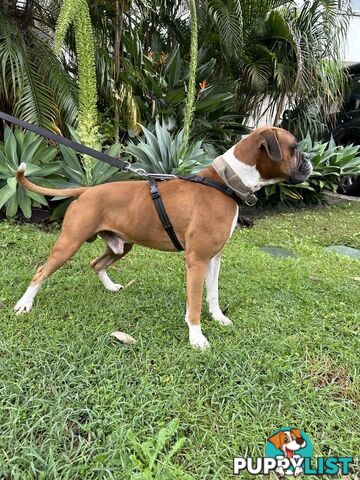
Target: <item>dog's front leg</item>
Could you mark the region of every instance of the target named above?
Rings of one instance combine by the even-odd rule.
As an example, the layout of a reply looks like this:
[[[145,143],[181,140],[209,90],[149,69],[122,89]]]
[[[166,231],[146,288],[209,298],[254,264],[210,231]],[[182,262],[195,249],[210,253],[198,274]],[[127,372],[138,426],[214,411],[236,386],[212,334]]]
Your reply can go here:
[[[206,338],[202,333],[200,320],[201,316],[202,292],[204,283],[204,279],[208,261],[197,260],[187,255],[186,258],[186,277],[187,299],[187,307],[185,320],[189,328],[189,340],[191,345],[203,350],[209,347],[209,344]]]
[[[211,259],[208,265],[206,273],[206,280],[207,300],[209,308],[209,311],[213,318],[222,325],[231,325],[232,321],[222,313],[219,305],[218,290],[218,281],[220,268],[221,258],[220,254]]]

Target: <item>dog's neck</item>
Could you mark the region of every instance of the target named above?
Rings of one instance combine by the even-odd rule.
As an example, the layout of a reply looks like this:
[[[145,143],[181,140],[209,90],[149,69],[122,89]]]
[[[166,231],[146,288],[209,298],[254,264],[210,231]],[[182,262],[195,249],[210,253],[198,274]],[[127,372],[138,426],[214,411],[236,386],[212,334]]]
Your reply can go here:
[[[227,164],[238,176],[241,180],[243,184],[249,188],[253,192],[257,191],[264,186],[269,185],[275,183],[279,181],[279,179],[263,179],[260,174],[255,164],[253,165],[249,165],[245,163],[239,157],[239,153],[241,141],[238,144],[233,146],[222,155],[222,157]]]
[[[212,178],[225,184],[234,190],[242,200],[251,205],[255,204],[257,200],[254,193],[264,186],[275,183],[280,179],[263,179],[256,167],[256,164],[250,165],[245,163],[238,158],[240,147],[240,142],[228,150],[222,155],[216,158],[211,166],[201,171],[200,174],[207,177]]]
[[[214,161],[212,165],[213,168],[227,186],[236,193],[237,196],[248,205],[251,206],[255,205],[257,201],[253,188],[250,187],[243,182],[238,172],[227,162],[223,156],[218,156]]]

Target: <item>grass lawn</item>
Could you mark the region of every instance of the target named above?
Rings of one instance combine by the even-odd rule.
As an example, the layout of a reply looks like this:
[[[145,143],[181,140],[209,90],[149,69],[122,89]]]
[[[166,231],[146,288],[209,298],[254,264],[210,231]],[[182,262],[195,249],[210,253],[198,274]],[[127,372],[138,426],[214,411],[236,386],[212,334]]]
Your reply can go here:
[[[164,480],[183,478],[220,480],[231,478],[233,456],[263,456],[266,438],[277,428],[294,425],[304,430],[312,439],[315,456],[355,456],[359,454],[360,418],[360,386],[359,373],[360,261],[325,251],[323,246],[340,243],[360,248],[360,203],[277,215],[257,221],[253,230],[237,230],[224,251],[221,275],[220,303],[234,323],[233,327],[219,327],[203,309],[203,330],[211,344],[211,350],[203,353],[190,349],[184,320],[185,306],[183,256],[136,248],[109,273],[112,279],[124,284],[136,279],[124,292],[107,293],[87,264],[104,249],[101,240],[84,246],[76,256],[44,285],[30,314],[15,317],[13,306],[26,288],[37,266],[44,261],[58,234],[55,226],[52,232],[44,232],[33,226],[0,223],[0,300],[4,305],[0,312],[1,327],[0,348],[0,479],[120,479],[153,478]],[[141,461],[138,442],[159,442],[159,452],[152,476],[141,476],[131,461],[131,454]],[[298,258],[275,258],[258,250],[261,245],[283,246],[295,252]],[[126,331],[138,340],[137,345],[122,345],[109,336],[113,330]],[[174,436],[163,446],[158,432],[173,419],[179,420]],[[170,459],[170,450],[181,437],[188,439]],[[240,478],[261,478],[243,474]]]

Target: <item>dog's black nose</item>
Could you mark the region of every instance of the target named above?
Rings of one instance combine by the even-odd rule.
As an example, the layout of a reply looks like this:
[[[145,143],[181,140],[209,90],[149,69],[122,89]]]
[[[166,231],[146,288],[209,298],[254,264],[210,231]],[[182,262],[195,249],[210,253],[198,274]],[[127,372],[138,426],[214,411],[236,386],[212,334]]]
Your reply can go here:
[[[304,442],[304,440],[301,436],[300,438],[296,438],[296,443],[300,445],[302,445]]]

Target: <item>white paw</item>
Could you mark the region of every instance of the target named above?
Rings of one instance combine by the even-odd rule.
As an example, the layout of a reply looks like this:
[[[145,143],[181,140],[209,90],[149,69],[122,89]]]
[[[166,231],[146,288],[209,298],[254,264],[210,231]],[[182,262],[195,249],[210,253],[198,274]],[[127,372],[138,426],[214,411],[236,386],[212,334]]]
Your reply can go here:
[[[104,286],[108,291],[115,292],[120,290],[124,288],[121,284],[117,284],[113,282],[112,281],[107,274],[105,270],[100,270],[97,274],[100,280]]]
[[[108,291],[115,292],[120,290],[124,288],[121,284],[111,283],[112,284],[108,283],[110,284],[105,285],[105,287]]]
[[[224,326],[234,325],[233,324],[233,322],[226,316],[220,311],[218,312],[212,313],[212,316],[215,321]]]
[[[16,314],[20,314],[30,312],[31,309],[33,304],[33,300],[30,300],[22,297],[16,304],[14,308],[14,312],[15,310]]]
[[[204,335],[200,332],[190,332],[189,337],[190,342],[191,346],[192,346],[201,350],[205,350],[210,347],[210,345],[208,341]]]

